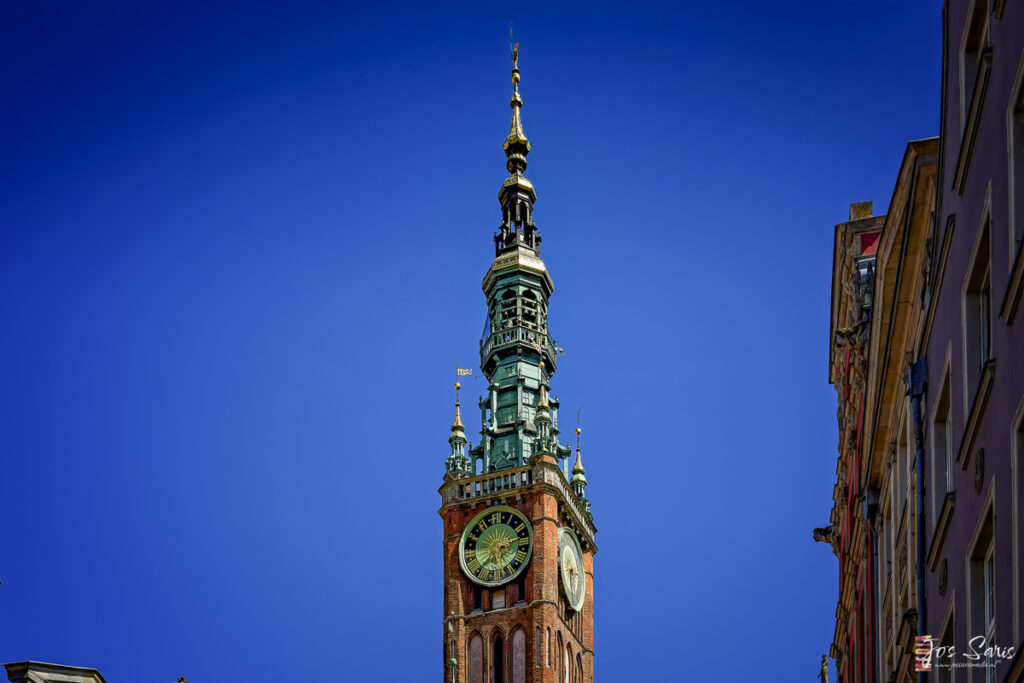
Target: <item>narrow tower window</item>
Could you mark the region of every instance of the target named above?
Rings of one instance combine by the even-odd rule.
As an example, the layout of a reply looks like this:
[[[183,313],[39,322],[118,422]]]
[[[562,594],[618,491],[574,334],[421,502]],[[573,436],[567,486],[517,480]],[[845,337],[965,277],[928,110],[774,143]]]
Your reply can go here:
[[[512,683],[525,683],[526,679],[526,639],[525,632],[521,629],[517,629],[513,635],[512,642]]]
[[[500,635],[495,637],[492,643],[491,676],[491,683],[504,683],[504,651],[503,640]]]
[[[548,627],[546,641],[547,639],[546,653],[545,666],[550,668],[551,664],[552,648],[551,635],[551,631]]]
[[[484,683],[483,674],[483,645],[482,640],[478,633],[470,639],[468,656],[469,664],[470,683]]]

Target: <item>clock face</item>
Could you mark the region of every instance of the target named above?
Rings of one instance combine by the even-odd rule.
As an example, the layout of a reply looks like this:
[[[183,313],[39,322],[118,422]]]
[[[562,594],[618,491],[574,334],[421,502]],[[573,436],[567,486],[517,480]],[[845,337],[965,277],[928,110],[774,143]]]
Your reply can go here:
[[[561,580],[570,608],[577,612],[582,609],[584,600],[586,579],[581,548],[577,536],[569,529],[564,527],[559,530],[559,568]]]
[[[462,570],[474,582],[484,586],[493,587],[506,583],[519,575],[528,563],[532,552],[532,527],[528,519],[519,511],[514,508],[505,506],[495,506],[482,511],[470,523],[463,532],[459,546],[459,557]]]

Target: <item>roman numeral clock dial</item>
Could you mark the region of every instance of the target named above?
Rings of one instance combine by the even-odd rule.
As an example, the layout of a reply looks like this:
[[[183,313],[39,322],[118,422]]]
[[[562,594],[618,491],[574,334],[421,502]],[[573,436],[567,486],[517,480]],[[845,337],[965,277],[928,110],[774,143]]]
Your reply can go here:
[[[482,511],[466,526],[459,544],[460,564],[463,571],[473,582],[486,587],[495,587],[515,579],[525,568],[532,553],[532,527],[529,521],[519,510],[505,506],[495,506]]]
[[[564,527],[559,530],[559,563],[561,580],[570,608],[578,613],[582,609],[585,596],[586,579],[581,548],[577,537],[571,529]]]

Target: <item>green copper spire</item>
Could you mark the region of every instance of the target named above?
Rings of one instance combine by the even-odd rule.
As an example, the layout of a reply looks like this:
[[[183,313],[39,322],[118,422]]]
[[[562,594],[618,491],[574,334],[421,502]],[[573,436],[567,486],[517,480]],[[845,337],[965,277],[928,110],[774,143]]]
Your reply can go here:
[[[551,395],[550,381],[557,369],[558,348],[548,328],[548,307],[554,283],[539,252],[541,237],[532,214],[537,195],[531,181],[524,175],[530,143],[523,130],[521,111],[523,102],[519,92],[518,43],[512,46],[512,123],[503,144],[509,174],[497,192],[502,218],[494,237],[494,258],[482,281],[482,288],[487,300],[486,324],[480,342],[480,367],[487,381],[486,394],[477,401],[481,416],[480,443],[467,448],[457,400],[451,439],[452,453],[447,462],[447,476],[471,476],[524,467],[541,459],[554,460],[566,483],[589,511],[583,495],[586,484],[578,447],[576,465],[570,477],[571,444],[559,444],[559,397]]]
[[[456,396],[455,409],[455,416],[452,424],[449,440],[451,448],[451,454],[446,462],[446,469],[448,473],[470,474],[470,464],[466,452],[467,441],[464,430],[464,426],[461,420],[459,395],[460,383],[455,383]]]
[[[481,368],[488,381],[488,395],[480,401],[482,442],[468,453],[476,471],[487,472],[523,466],[539,453],[559,460],[567,459],[571,450],[558,444],[558,399],[549,397],[549,380],[556,370],[557,359],[556,346],[548,331],[548,303],[554,285],[539,252],[541,238],[533,219],[533,206],[537,196],[532,184],[524,175],[530,144],[523,131],[521,113],[522,99],[519,93],[518,43],[512,47],[513,116],[510,131],[503,144],[509,174],[497,193],[503,218],[494,237],[495,257],[481,285],[489,303],[484,336],[480,342]]]

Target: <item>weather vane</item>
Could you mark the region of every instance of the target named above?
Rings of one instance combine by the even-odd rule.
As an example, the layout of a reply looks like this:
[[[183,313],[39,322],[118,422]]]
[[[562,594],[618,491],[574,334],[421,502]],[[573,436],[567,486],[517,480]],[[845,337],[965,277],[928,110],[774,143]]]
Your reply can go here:
[[[514,43],[513,32],[513,26],[510,20],[510,43],[512,46],[512,52],[511,54],[513,70],[515,70],[519,67],[517,65],[518,59],[518,43]]]

